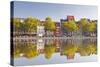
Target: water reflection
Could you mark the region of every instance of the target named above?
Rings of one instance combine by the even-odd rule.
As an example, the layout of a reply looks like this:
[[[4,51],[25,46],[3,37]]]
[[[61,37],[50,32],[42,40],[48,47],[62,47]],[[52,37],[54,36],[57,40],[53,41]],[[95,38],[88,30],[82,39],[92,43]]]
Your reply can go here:
[[[22,40],[24,39],[20,40],[17,39],[15,40],[13,46],[14,44],[14,50],[13,55],[14,57],[12,58],[17,59],[23,57],[29,59],[39,58],[37,57],[42,54],[43,54],[45,58],[46,59],[50,60],[51,57],[52,59],[52,55],[56,53],[59,53],[60,56],[64,56],[67,57],[67,60],[71,60],[69,59],[73,60],[75,56],[76,53],[79,53],[81,57],[82,56],[90,56],[94,54],[97,54],[97,44],[96,39],[36,39]]]

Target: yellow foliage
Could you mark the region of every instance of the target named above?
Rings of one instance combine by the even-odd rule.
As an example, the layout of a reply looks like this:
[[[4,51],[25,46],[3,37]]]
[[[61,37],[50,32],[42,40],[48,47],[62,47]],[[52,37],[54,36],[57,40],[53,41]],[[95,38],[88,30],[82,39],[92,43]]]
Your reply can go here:
[[[37,26],[40,21],[38,19],[31,17],[26,18],[25,21],[24,19],[25,25],[28,29],[28,32],[32,32],[32,31],[36,30]]]
[[[45,29],[48,30],[55,30],[56,26],[55,28],[55,22],[53,22],[51,18],[47,17],[45,21]]]
[[[38,56],[38,52],[36,46],[37,45],[29,44],[31,46],[29,46],[24,50],[26,50],[24,54],[25,54],[25,58],[26,57],[29,59],[33,58],[37,56]]]
[[[63,22],[63,24],[62,24],[64,28],[72,32],[76,32],[74,31],[78,30],[78,28],[75,22],[74,21],[71,21],[67,22]]]
[[[91,32],[95,30],[96,26],[95,23],[88,23],[87,26],[87,30]]]
[[[53,53],[54,53],[56,48],[54,48],[56,47],[51,44],[47,44],[49,45],[45,45],[44,54],[45,52],[45,57],[46,59],[50,59],[51,58]]]
[[[78,48],[78,46],[73,44],[66,44],[68,45],[64,45],[62,49],[62,50],[65,56],[66,55],[71,55],[75,54]]]
[[[79,50],[81,56],[87,56],[91,54],[95,54],[97,51],[97,49],[96,44],[93,44],[89,43],[91,44],[86,44],[81,46]]]

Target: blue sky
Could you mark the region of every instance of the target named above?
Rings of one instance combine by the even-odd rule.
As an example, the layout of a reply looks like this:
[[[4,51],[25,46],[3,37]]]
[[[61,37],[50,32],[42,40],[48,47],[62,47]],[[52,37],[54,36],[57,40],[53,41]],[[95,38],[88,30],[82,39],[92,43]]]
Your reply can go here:
[[[63,4],[59,4],[45,3],[30,2],[16,1],[14,3],[14,17],[22,18],[26,18],[30,16],[35,17],[41,20],[43,20],[48,16],[49,16],[55,21],[60,21],[60,19],[64,19],[68,16],[66,15],[73,15],[75,18],[75,20],[79,20],[81,18],[96,19],[97,19],[98,14],[97,11],[98,11],[97,6],[93,6],[79,5],[75,5]]]

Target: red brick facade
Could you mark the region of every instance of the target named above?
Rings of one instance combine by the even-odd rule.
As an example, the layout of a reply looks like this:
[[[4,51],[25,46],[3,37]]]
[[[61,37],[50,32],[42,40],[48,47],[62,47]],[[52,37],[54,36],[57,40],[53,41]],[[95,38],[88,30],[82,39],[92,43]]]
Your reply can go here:
[[[74,20],[74,16],[67,16],[67,21],[71,21]]]

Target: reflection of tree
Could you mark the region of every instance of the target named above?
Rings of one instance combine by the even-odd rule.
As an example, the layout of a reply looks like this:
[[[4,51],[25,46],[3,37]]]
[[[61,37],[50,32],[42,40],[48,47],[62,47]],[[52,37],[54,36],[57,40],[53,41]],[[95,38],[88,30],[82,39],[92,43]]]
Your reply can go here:
[[[25,50],[24,55],[25,53],[25,57],[27,57],[29,59],[33,58],[39,55],[38,54],[38,53],[36,45],[32,44],[28,44],[28,45]]]
[[[68,45],[64,45],[62,48],[62,53],[67,56],[68,59],[73,59],[76,52],[78,48],[78,46],[74,44],[66,44]]]
[[[61,48],[61,55],[63,55],[67,56],[67,59],[73,59],[74,57],[76,52],[79,52],[81,56],[88,56],[93,54],[97,54],[97,46],[95,41],[88,40],[82,41],[85,42],[81,45],[80,46],[78,42],[77,44],[75,40],[75,43],[72,39],[72,41],[69,40],[65,42],[64,40],[63,43],[61,41],[61,46],[58,48]],[[28,58],[29,59],[37,57],[39,54],[37,50],[37,45],[32,43],[28,43],[24,42],[26,43],[22,43],[16,42],[18,43],[14,44],[14,48],[13,57],[11,58],[17,58],[22,56]],[[42,54],[43,52],[46,59],[50,59],[52,56],[55,51],[56,53],[56,47],[58,49],[56,45],[55,43],[54,45],[54,43],[50,41],[48,44],[45,44],[44,49],[44,53],[43,51]],[[48,41],[44,42],[46,43]]]
[[[36,57],[38,55],[38,51],[37,50],[36,45],[32,44],[24,44],[18,43],[20,44],[13,45],[15,46],[14,51],[14,58],[20,57],[20,53],[21,54],[25,55],[23,56],[29,59]]]
[[[49,44],[45,45],[44,51],[46,60],[47,59],[50,59],[52,55],[55,51],[56,48],[55,47],[53,44]]]
[[[97,48],[96,44],[90,43],[89,44],[85,44],[80,46],[79,51],[80,55],[83,56],[87,56],[91,54],[96,54],[97,52]]]
[[[18,58],[20,55],[21,51],[17,45],[14,45],[13,57],[14,58]]]

